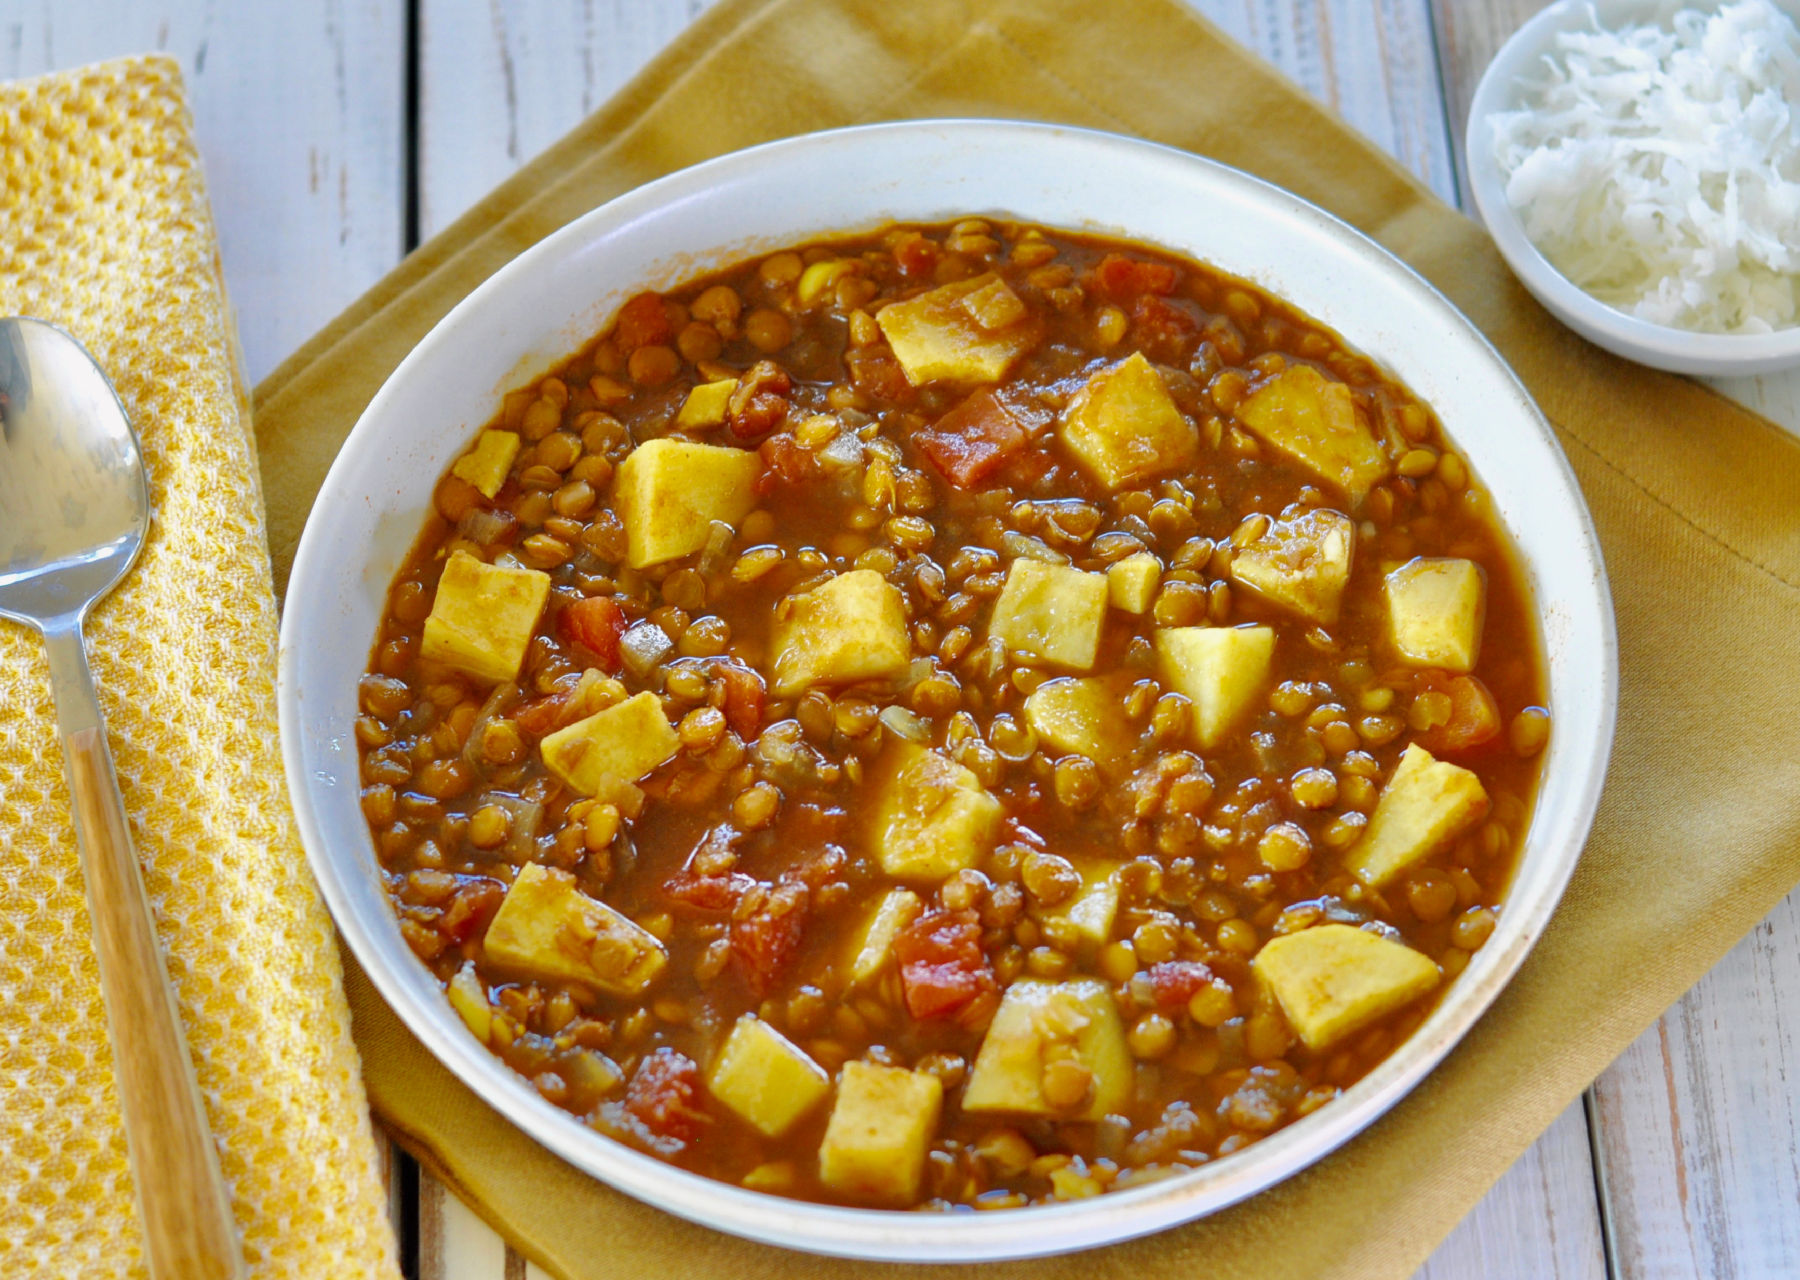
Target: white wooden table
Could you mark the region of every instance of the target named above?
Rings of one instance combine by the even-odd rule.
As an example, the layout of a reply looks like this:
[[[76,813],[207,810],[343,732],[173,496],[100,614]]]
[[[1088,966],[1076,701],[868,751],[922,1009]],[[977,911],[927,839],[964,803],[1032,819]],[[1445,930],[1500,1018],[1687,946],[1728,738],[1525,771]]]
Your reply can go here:
[[[252,378],[260,377],[395,263],[606,98],[706,6],[707,0],[326,0],[0,0],[0,77],[23,76],[153,47],[177,55],[187,73],[231,290]],[[1419,1273],[1430,1280],[1800,1276],[1800,892],[1785,901],[1707,977],[1624,1054],[1493,1189]],[[1474,81],[1498,42],[1542,0],[1190,0],[1197,8],[1331,105],[1451,202],[1458,198],[1456,147]],[[401,1157],[393,1165],[394,1203],[411,1273],[425,1280],[515,1280],[540,1276],[449,1194]],[[1800,429],[1800,378],[1746,380],[1725,389],[1793,429]]]

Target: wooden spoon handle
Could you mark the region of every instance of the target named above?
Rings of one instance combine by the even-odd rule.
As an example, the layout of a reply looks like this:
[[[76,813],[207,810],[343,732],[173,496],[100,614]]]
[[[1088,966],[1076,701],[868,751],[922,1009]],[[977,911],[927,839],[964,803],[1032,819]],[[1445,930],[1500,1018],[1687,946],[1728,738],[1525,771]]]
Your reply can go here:
[[[242,1280],[244,1268],[234,1220],[158,940],[93,689],[80,631],[75,628],[47,636],[73,810],[114,1057],[114,1067],[151,1274],[157,1280]]]

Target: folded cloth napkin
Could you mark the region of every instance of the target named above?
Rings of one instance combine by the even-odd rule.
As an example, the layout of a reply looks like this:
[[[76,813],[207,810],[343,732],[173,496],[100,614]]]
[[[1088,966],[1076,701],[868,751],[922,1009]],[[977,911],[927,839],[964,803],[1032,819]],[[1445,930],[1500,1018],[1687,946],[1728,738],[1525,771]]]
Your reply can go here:
[[[257,422],[277,567],[285,564],[326,464],[376,387],[433,322],[518,251],[606,199],[672,169],[783,134],[886,118],[976,115],[1042,118],[1140,135],[1244,167],[1327,207],[1382,241],[1445,291],[1492,339],[1556,426],[1599,526],[1615,595],[1624,669],[1618,739],[1600,820],[1557,917],[1520,974],[1456,1052],[1372,1130],[1300,1176],[1210,1219],[1148,1239],[1064,1260],[983,1268],[984,1276],[1283,1278],[1405,1277],[1595,1075],[1800,879],[1800,684],[1783,676],[1800,604],[1800,445],[1699,385],[1625,364],[1581,342],[1530,301],[1483,234],[1300,91],[1172,0],[908,0],[729,0],[711,11],[608,105],[411,258],[258,388]],[[817,1259],[739,1242],[648,1209],[560,1164],[477,1100],[428,1056],[353,970],[349,984],[371,1097],[386,1124],[525,1253],[561,1277],[917,1277],[921,1272]]]
[[[273,708],[276,622],[254,443],[202,176],[177,64],[150,56],[0,86],[0,314],[28,314],[62,325],[86,345],[115,383],[148,460],[153,523],[138,566],[93,614],[89,650],[131,821],[253,1277],[398,1276],[331,924],[306,869],[286,797]],[[0,620],[0,1174],[0,1274],[12,1280],[142,1276],[144,1265],[84,894],[70,821],[43,644],[25,628]]]

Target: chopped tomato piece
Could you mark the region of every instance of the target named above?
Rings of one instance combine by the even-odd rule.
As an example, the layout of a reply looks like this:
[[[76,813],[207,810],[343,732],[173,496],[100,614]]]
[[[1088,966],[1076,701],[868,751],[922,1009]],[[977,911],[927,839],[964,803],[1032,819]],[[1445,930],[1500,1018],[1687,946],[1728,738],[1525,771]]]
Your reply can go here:
[[[991,390],[974,393],[943,415],[933,426],[918,432],[914,438],[922,452],[951,483],[966,490],[977,485],[1027,444],[1029,435]]]
[[[667,343],[674,336],[662,298],[655,293],[645,292],[635,296],[625,303],[619,313],[616,329],[616,340],[622,351],[629,353],[643,346]]]
[[[759,361],[743,374],[728,398],[727,418],[731,431],[741,439],[752,439],[771,432],[784,421],[789,410],[787,397],[792,388],[791,376],[770,360]]]
[[[761,732],[766,686],[762,677],[754,670],[734,664],[720,664],[716,668],[725,686],[725,701],[723,709],[729,729],[746,742],[754,740]]]
[[[668,1047],[660,1047],[642,1059],[627,1085],[624,1101],[625,1109],[657,1137],[674,1140],[685,1145],[698,1139],[711,1121],[701,1107],[701,1078],[698,1066],[692,1059]]]
[[[621,669],[620,638],[627,628],[627,619],[621,606],[611,597],[589,597],[573,603],[562,610],[557,619],[558,630],[564,639],[585,649],[597,660],[594,665],[610,674]]]
[[[664,893],[676,902],[704,912],[723,912],[732,910],[743,895],[758,883],[753,877],[743,873],[733,873],[720,875],[700,875],[685,869],[664,884]]]
[[[1154,964],[1148,972],[1148,980],[1158,1005],[1164,1008],[1184,1007],[1195,993],[1212,982],[1214,976],[1208,965],[1193,961],[1167,961]]]
[[[749,889],[734,909],[730,943],[733,957],[737,960],[754,995],[764,996],[786,969],[803,941],[811,894],[805,884],[785,879],[777,884]]]
[[[916,232],[904,234],[894,246],[893,255],[903,274],[910,277],[930,275],[934,270],[939,257],[939,249],[936,243]]]
[[[783,879],[805,885],[810,891],[815,891],[827,884],[844,877],[848,869],[849,857],[840,845],[826,843],[802,856],[798,864],[784,874]],[[781,833],[796,844],[811,843],[802,839],[808,824],[803,819],[797,824],[791,823]],[[799,818],[802,810],[810,809],[821,816],[841,816],[837,810],[828,815],[812,805],[796,805],[791,812]],[[824,829],[826,824],[815,823],[809,824]]]
[[[1184,364],[1198,345],[1201,326],[1199,320],[1177,305],[1146,294],[1138,298],[1132,309],[1133,333],[1139,344],[1153,357],[1163,363]]]
[[[757,450],[764,463],[764,468],[755,485],[756,493],[766,496],[778,486],[799,484],[821,475],[821,469],[814,454],[798,444],[792,432],[781,432],[764,440]]]
[[[1092,271],[1091,278],[1095,288],[1114,297],[1122,297],[1146,293],[1164,295],[1173,294],[1179,278],[1176,268],[1167,264],[1140,261],[1108,253]]]
[[[981,927],[975,911],[936,911],[923,915],[896,938],[893,951],[899,966],[904,998],[910,1015],[919,1020],[953,1017],[978,998],[997,990],[996,978],[981,945]]]
[[[1441,672],[1424,672],[1415,683],[1415,693],[1438,692],[1448,696],[1451,704],[1449,718],[1418,734],[1415,740],[1424,748],[1435,753],[1466,751],[1487,743],[1500,734],[1502,723],[1497,703],[1483,681],[1471,676],[1450,676]]]
[[[563,691],[538,698],[524,704],[514,712],[512,718],[516,726],[523,732],[531,736],[540,738],[562,727],[562,715],[570,699],[570,692]]]
[[[496,881],[484,878],[465,879],[459,887],[453,900],[438,923],[439,930],[459,943],[485,929],[497,911],[505,895],[505,887]]]
[[[1010,456],[994,479],[994,487],[1011,489],[1017,492],[1029,490],[1044,480],[1057,466],[1057,459],[1048,449],[1024,449]]]
[[[885,346],[852,349],[843,357],[855,390],[876,399],[895,402],[908,402],[914,397],[914,390],[897,360]]]

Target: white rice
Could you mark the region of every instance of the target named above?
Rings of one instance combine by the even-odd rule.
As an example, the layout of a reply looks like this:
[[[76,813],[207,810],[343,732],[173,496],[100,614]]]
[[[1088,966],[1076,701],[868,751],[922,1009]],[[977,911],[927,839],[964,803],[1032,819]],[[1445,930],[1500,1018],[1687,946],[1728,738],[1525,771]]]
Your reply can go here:
[[[1559,35],[1538,76],[1526,84],[1519,110],[1493,114],[1489,121],[1507,198],[1534,244],[1573,283],[1612,307],[1657,324],[1716,333],[1763,333],[1800,324],[1800,34],[1791,18],[1768,0],[1736,0],[1712,10],[1681,9],[1664,22],[1606,32],[1590,12],[1590,29]]]

